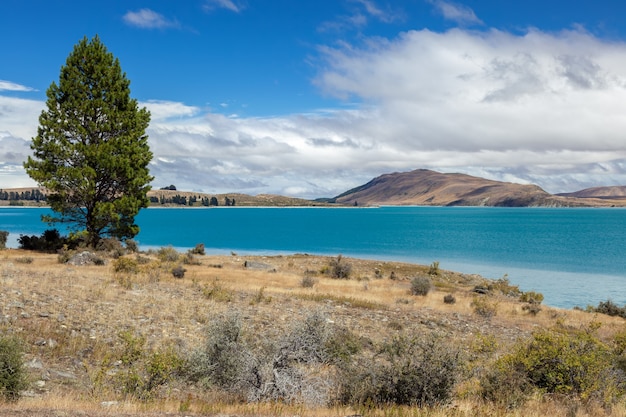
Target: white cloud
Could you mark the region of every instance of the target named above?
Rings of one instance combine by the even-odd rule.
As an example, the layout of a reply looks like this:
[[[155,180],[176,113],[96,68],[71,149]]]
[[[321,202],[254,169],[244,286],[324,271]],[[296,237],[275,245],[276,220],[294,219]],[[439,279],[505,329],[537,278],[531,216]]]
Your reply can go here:
[[[209,12],[216,9],[226,9],[236,13],[240,12],[244,9],[243,5],[238,2],[234,2],[233,0],[205,0],[203,7],[205,11]]]
[[[145,8],[137,11],[128,11],[123,17],[123,19],[127,24],[141,28],[149,29],[158,28],[156,29],[177,28],[181,25],[175,20],[167,19],[165,16],[150,9]]]
[[[22,85],[12,82],[4,80],[0,80],[0,92],[3,91],[16,91],[25,92],[36,91],[35,89]]]
[[[626,150],[623,137],[626,127],[623,105],[626,101],[626,43],[604,41],[582,31],[547,33],[533,29],[520,36],[495,30],[480,32],[456,29],[441,33],[426,30],[406,32],[393,39],[370,39],[362,45],[320,49],[326,60],[315,84],[327,94],[360,103],[349,110],[332,110],[265,118],[228,117],[182,103],[156,100],[142,103],[153,113],[148,133],[155,157],[150,167],[157,187],[174,184],[180,189],[214,192],[274,193],[307,197],[334,196],[384,173],[426,168],[447,172],[461,172],[499,180],[537,184],[551,192],[572,191],[596,185],[626,184]],[[37,116],[45,104],[0,96],[0,131],[10,132],[0,138],[0,162],[7,161],[1,169],[16,168],[14,179],[20,174],[16,160],[26,151],[19,144],[36,134]]]
[[[440,0],[430,0],[430,3],[434,5],[437,10],[442,14],[444,18],[455,22],[460,25],[471,24],[477,24],[482,25],[483,23],[475,14],[473,10],[467,6],[450,1]]]

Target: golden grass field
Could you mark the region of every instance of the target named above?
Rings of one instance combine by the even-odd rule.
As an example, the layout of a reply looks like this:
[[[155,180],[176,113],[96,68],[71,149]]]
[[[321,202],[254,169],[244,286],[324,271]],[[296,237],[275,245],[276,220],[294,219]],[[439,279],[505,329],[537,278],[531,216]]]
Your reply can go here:
[[[476,315],[471,305],[475,295],[471,288],[485,280],[478,276],[443,271],[432,277],[434,288],[425,296],[413,296],[410,292],[410,278],[428,274],[429,266],[346,258],[352,266],[351,280],[333,279],[319,273],[328,265],[330,258],[300,254],[285,256],[259,257],[230,255],[218,256],[195,256],[182,279],[174,278],[170,272],[174,263],[159,260],[154,253],[126,256],[141,259],[138,272],[115,272],[113,259],[107,259],[105,265],[76,266],[59,263],[57,255],[7,249],[0,252],[0,334],[16,335],[25,342],[25,360],[29,375],[29,390],[17,403],[0,403],[0,416],[166,416],[218,415],[223,416],[346,416],[358,414],[376,416],[559,416],[626,415],[624,403],[609,410],[583,406],[574,411],[566,402],[536,397],[520,409],[506,410],[478,400],[474,395],[476,381],[463,381],[457,388],[458,394],[452,403],[441,408],[388,407],[379,409],[357,410],[346,407],[315,408],[277,403],[231,403],[195,387],[172,385],[151,401],[116,397],[114,390],[98,381],[108,357],[120,346],[120,333],[127,332],[145,337],[145,349],[165,348],[192,349],[202,342],[203,331],[213,318],[229,311],[239,311],[249,332],[280,331],[309,311],[321,311],[330,321],[374,342],[388,340],[398,333],[425,334],[435,332],[465,352],[472,352],[478,344],[490,339],[497,346],[493,357],[503,354],[517,341],[539,328],[550,328],[557,325],[579,328],[600,322],[599,336],[607,339],[624,330],[624,319],[544,306],[535,317],[522,310],[523,303],[500,294],[489,299],[498,310],[490,319]],[[306,288],[301,283],[306,275],[316,280],[314,287]],[[444,304],[443,296],[454,294],[456,304]],[[250,265],[268,268],[246,268]]]

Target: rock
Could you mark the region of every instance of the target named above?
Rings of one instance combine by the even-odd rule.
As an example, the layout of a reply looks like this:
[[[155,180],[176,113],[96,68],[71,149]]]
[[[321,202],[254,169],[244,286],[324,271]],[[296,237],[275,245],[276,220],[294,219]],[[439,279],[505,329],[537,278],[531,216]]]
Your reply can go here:
[[[40,359],[36,358],[33,358],[33,359],[25,363],[26,367],[33,369],[43,369],[43,364]]]
[[[118,405],[118,401],[104,401],[100,403],[101,407],[105,408],[109,408]]]
[[[67,262],[68,264],[77,265],[75,266],[92,265],[97,264],[102,262],[102,259],[94,253],[87,251],[83,251],[72,256]]]
[[[248,269],[257,270],[269,270],[273,268],[271,265],[256,261],[252,261],[246,260],[244,263],[244,267]]]

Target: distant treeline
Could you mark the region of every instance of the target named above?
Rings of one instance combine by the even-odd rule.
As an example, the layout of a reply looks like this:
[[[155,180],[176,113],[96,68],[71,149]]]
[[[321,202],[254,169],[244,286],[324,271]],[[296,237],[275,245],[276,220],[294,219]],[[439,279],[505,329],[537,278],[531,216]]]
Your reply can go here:
[[[194,206],[199,205],[208,207],[211,206],[235,206],[236,202],[234,198],[224,197],[224,200],[221,205],[216,196],[211,197],[193,196],[182,196],[178,194],[170,197],[162,194],[159,196],[151,196],[150,199],[151,204],[162,204],[160,205],[172,204],[184,206]]]
[[[37,202],[42,201],[46,201],[46,195],[38,189],[31,189],[33,190],[19,192],[15,191],[5,191],[0,188],[0,200],[5,200],[12,201],[35,201]]]

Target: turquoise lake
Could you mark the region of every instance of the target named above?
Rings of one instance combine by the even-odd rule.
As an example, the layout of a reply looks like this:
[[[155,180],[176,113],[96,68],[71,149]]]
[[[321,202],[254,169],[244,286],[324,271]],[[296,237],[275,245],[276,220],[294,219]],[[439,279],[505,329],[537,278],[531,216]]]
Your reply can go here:
[[[142,210],[136,218],[142,232],[135,238],[144,249],[171,245],[182,250],[204,243],[208,254],[284,254],[301,253],[349,256],[385,260],[395,260],[429,265],[434,261],[440,262],[440,268],[497,278],[507,275],[510,281],[525,291],[533,290],[544,293],[546,304],[567,308],[590,305],[609,299],[621,305],[626,304],[626,208],[592,209],[450,207],[312,208],[154,208]],[[50,227],[39,220],[47,208],[0,208],[0,230],[10,231],[8,246],[15,248],[20,234],[40,234]]]

